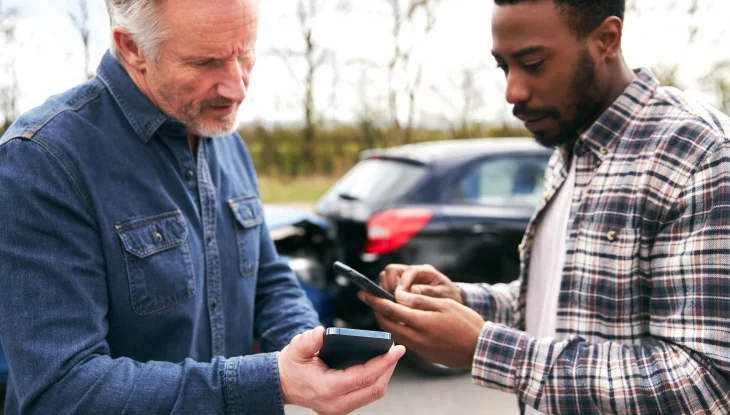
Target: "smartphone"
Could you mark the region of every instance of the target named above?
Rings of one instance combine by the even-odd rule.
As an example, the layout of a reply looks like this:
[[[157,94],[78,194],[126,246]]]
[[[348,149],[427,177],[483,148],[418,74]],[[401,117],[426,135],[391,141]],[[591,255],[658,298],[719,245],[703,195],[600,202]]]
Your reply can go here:
[[[319,353],[318,357],[324,361],[328,367],[335,369],[345,369],[351,366],[365,363],[371,359],[389,351],[393,343],[390,332],[360,330],[343,328],[336,328],[332,327],[325,330],[323,346]]]
[[[338,261],[333,264],[333,269],[337,274],[347,278],[351,282],[358,286],[361,289],[381,298],[396,302],[394,296],[383,289],[367,277],[348,266]]]

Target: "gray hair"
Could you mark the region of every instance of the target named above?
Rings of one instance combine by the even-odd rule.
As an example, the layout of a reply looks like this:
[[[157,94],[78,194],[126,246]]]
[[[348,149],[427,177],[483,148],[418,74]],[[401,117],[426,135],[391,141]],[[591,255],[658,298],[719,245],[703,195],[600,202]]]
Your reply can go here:
[[[109,15],[111,28],[118,26],[125,28],[132,36],[144,55],[153,62],[157,62],[160,55],[160,43],[166,39],[167,35],[166,28],[162,27],[160,15],[160,0],[106,0],[107,11]],[[110,50],[113,56],[119,61],[124,61],[112,38]]]

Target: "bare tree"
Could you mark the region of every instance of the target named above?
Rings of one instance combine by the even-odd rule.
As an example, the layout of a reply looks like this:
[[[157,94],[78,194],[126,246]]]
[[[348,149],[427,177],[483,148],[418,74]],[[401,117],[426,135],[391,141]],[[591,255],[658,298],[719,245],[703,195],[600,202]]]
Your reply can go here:
[[[430,88],[431,92],[437,96],[444,107],[444,111],[440,112],[440,117],[449,127],[451,138],[468,138],[472,136],[472,126],[474,113],[483,107],[485,103],[478,84],[478,79],[489,70],[486,65],[462,69],[458,77],[450,76],[446,77],[447,91],[434,84]]]
[[[412,62],[411,57],[417,42],[407,44],[403,41],[404,35],[408,30],[415,35],[420,29],[420,37],[425,37],[432,31],[435,25],[435,9],[443,0],[385,0],[389,6],[392,20],[393,53],[387,65],[388,75],[388,99],[391,122],[396,141],[405,144],[411,142],[416,110],[416,97],[421,87],[423,72],[423,62]],[[405,124],[401,122],[400,117],[404,107],[407,114]],[[405,81],[405,85],[398,86],[395,79],[400,76]],[[419,28],[417,22],[419,18],[423,18],[423,23]],[[405,100],[399,99],[401,95],[405,95]]]
[[[332,69],[333,77],[331,81],[333,86],[330,98],[330,107],[333,107],[336,100],[336,85],[338,81],[337,73],[336,56],[334,51],[321,45],[316,41],[314,24],[315,20],[333,7],[336,12],[347,12],[349,3],[345,1],[333,2],[329,0],[297,0],[297,8],[296,19],[300,35],[303,42],[301,49],[290,49],[274,48],[270,52],[283,60],[292,77],[300,83],[303,88],[303,96],[302,101],[304,112],[304,125],[302,129],[303,147],[305,166],[305,173],[312,174],[317,171],[317,159],[315,149],[315,140],[317,132],[317,121],[321,115],[315,99],[315,93],[319,71],[329,64]],[[305,69],[303,78],[298,75],[294,68],[303,62]]]
[[[357,65],[359,74],[356,86],[358,101],[357,105],[358,109],[356,115],[361,135],[360,150],[376,148],[378,140],[383,140],[383,136],[378,124],[377,119],[381,117],[381,112],[372,103],[373,101],[370,95],[371,87],[373,82],[371,75],[375,70],[379,69],[379,64],[366,59],[361,59],[352,63]]]
[[[708,28],[706,24],[707,18],[716,13],[722,13],[721,7],[726,3],[720,0],[674,0],[668,1],[664,0],[652,2],[633,0],[627,3],[627,12],[639,16],[648,13],[652,13],[658,10],[667,10],[682,16],[682,26],[676,29],[686,34],[686,39],[683,44],[676,45],[679,48],[683,48],[688,51],[700,42],[714,47],[716,46],[722,48],[724,39],[728,32],[727,26],[718,32],[714,38],[707,38],[706,32]],[[672,86],[682,89],[691,86],[694,82],[687,83],[681,81],[680,70],[680,62],[674,61],[664,61],[651,68],[654,73],[663,85]],[[721,85],[707,80],[712,77],[711,73],[696,81],[705,88],[709,85]],[[682,56],[682,53],[678,53],[674,56]]]
[[[19,92],[17,74],[15,63],[15,39],[17,9],[4,9],[2,0],[0,0],[0,42],[3,46],[3,53],[0,53],[0,119],[2,122],[0,125],[0,133],[4,132],[15,119],[18,115],[18,102]]]
[[[68,14],[76,30],[80,36],[82,41],[84,57],[84,72],[86,79],[92,78],[93,74],[90,67],[90,33],[89,10],[87,0],[76,0],[76,6],[74,11],[69,10]]]

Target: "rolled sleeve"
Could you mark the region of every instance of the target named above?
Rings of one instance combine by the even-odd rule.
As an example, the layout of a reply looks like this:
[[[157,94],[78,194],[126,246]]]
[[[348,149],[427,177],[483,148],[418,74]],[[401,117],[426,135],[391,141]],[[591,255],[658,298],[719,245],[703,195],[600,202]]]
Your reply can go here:
[[[228,414],[275,414],[284,415],[284,404],[280,386],[278,367],[278,352],[232,358],[220,363],[224,381],[224,397]]]
[[[478,313],[486,320],[514,327],[520,316],[518,305],[519,293],[521,284],[519,280],[506,284],[495,284],[493,285],[480,283],[476,284],[454,283],[460,290],[465,305]]]
[[[478,341],[472,365],[472,376],[474,384],[498,389],[507,392],[515,392],[516,384],[516,372],[524,346],[527,341],[527,337],[524,333],[499,324],[487,322],[483,328]]]

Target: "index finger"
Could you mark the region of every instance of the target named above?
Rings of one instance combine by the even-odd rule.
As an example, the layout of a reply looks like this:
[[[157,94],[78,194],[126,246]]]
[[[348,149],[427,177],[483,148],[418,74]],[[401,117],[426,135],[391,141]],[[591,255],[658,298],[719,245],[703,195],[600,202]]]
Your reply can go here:
[[[400,288],[406,291],[410,291],[411,286],[416,283],[421,284],[429,284],[435,280],[437,276],[434,272],[433,268],[424,266],[411,266],[404,270],[400,278],[398,285]]]
[[[390,264],[379,274],[380,286],[385,290],[390,293],[394,292],[396,287],[399,283],[399,281],[403,272],[407,267],[407,266],[399,264]]]

